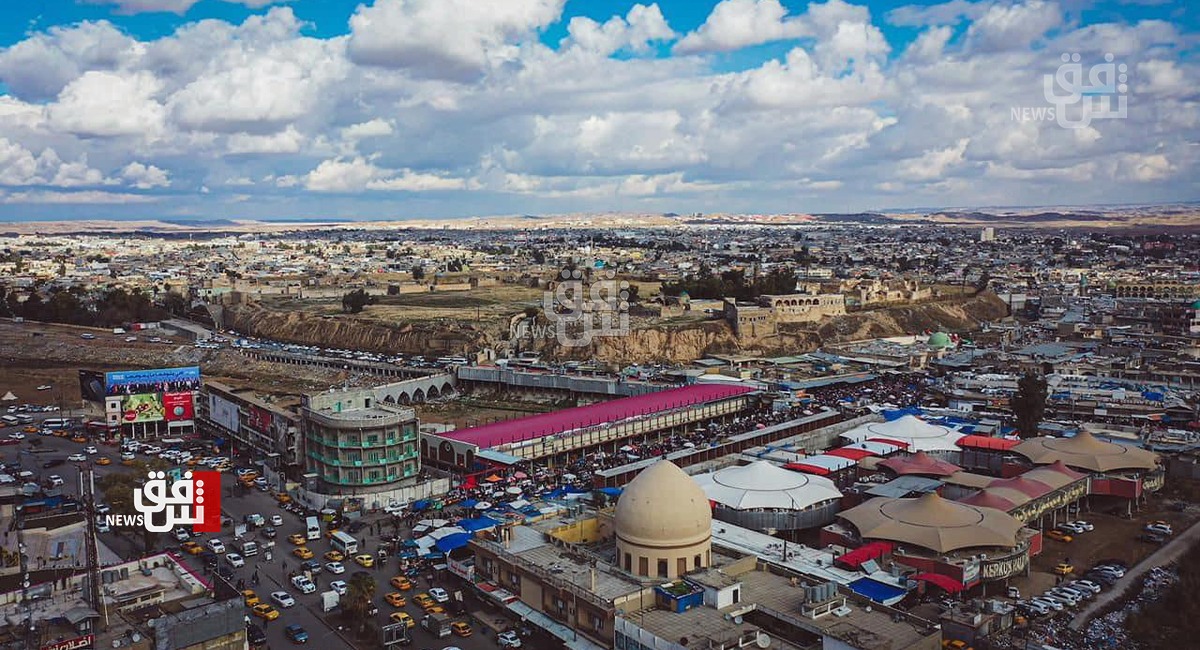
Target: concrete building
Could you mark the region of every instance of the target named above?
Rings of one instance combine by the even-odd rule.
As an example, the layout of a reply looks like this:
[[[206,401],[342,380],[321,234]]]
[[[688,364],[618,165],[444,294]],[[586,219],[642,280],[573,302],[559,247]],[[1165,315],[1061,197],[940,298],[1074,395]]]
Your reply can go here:
[[[404,479],[414,477],[419,473],[419,422],[413,409],[388,402],[377,402],[375,389],[339,390],[303,396],[301,408],[301,427],[304,443],[305,468],[310,475],[314,474],[323,486],[333,491],[381,491],[393,488]]]
[[[206,379],[196,402],[198,428],[201,433],[210,438],[227,440],[234,455],[248,455],[265,462],[270,469],[283,473],[292,480],[299,480],[304,467],[301,453],[299,415],[283,404],[268,402],[250,389],[238,389],[216,381]]]
[[[616,507],[615,530],[617,552],[624,570],[641,577],[675,578],[711,564],[711,527],[712,515],[706,494],[694,480],[669,461],[660,461],[642,472],[626,486]]]

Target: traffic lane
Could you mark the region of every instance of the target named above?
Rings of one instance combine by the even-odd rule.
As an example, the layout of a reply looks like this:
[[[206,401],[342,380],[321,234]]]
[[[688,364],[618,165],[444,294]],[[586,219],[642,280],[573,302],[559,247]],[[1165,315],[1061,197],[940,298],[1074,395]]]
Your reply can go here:
[[[385,565],[376,564],[370,569],[364,569],[350,560],[345,561],[346,573],[340,575],[332,574],[326,569],[312,577],[319,590],[314,594],[302,595],[291,584],[286,571],[296,571],[302,561],[291,553],[296,547],[286,540],[289,534],[305,532],[305,523],[302,518],[281,509],[277,501],[267,493],[254,489],[240,496],[233,475],[223,476],[223,486],[231,490],[234,496],[226,497],[223,489],[222,509],[237,522],[243,521],[246,515],[259,514],[269,519],[272,514],[280,514],[284,519],[284,525],[278,529],[272,561],[266,562],[263,551],[248,560],[247,567],[253,562],[260,570],[260,586],[255,591],[262,597],[277,589],[285,590],[297,600],[297,606],[281,612],[281,618],[272,624],[267,633],[270,638],[275,631],[282,637],[282,625],[276,625],[295,614],[299,620],[287,620],[283,625],[296,621],[313,635],[313,628],[309,624],[325,626],[320,609],[320,592],[328,590],[329,583],[335,580],[347,581],[356,570],[367,570],[374,576],[377,584],[375,603],[379,610],[378,623],[385,624],[391,613],[403,610],[419,621],[424,612],[410,601],[412,596],[428,590],[424,578],[414,580],[414,590],[403,592],[408,602],[405,607],[396,608],[386,603],[383,596],[394,590],[388,582],[396,574],[397,560],[393,558]],[[495,643],[486,639],[477,625],[473,635],[467,638],[453,637],[438,639],[418,626],[410,631],[415,648],[457,646],[466,650],[495,650]],[[320,540],[307,541],[306,545],[314,554],[314,558],[325,565],[324,553],[332,549],[329,540],[323,536]],[[365,549],[373,551],[378,548],[378,539],[373,541],[365,536],[356,536]],[[228,543],[233,540],[231,529],[223,532],[222,542]],[[253,539],[261,543],[267,541],[257,532],[242,539]],[[296,611],[302,603],[308,610],[308,616]],[[268,582],[275,586],[267,590]],[[250,571],[245,577],[249,584]]]

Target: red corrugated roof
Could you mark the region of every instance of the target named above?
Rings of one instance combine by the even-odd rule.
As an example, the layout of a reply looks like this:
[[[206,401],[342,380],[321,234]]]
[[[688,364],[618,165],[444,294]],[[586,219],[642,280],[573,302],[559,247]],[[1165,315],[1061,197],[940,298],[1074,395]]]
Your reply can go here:
[[[835,563],[849,569],[858,569],[864,562],[881,557],[891,551],[893,546],[891,543],[882,541],[874,541],[863,545],[835,559]]]
[[[831,473],[828,468],[797,462],[785,464],[784,468],[789,470],[821,476],[826,476]]]
[[[907,450],[910,445],[909,443],[901,440],[882,437],[871,437],[866,440],[877,442],[886,443],[899,447],[900,449]]]
[[[923,581],[939,587],[950,593],[955,593],[960,592],[964,589],[964,585],[960,582],[950,577],[934,573],[927,572],[917,574],[913,576],[913,580]]]
[[[738,385],[698,384],[580,407],[572,408],[534,416],[439,434],[443,437],[475,445],[482,450],[503,444],[527,441],[564,432],[730,398],[752,392],[754,388]]]
[[[831,449],[824,452],[827,455],[843,457],[851,460],[858,461],[866,457],[875,455],[871,452],[863,449],[842,447],[842,448]]]
[[[1003,438],[973,434],[965,436],[956,442],[960,447],[967,447],[980,449],[997,450],[1008,450],[1021,443],[1019,440],[1011,440]]]

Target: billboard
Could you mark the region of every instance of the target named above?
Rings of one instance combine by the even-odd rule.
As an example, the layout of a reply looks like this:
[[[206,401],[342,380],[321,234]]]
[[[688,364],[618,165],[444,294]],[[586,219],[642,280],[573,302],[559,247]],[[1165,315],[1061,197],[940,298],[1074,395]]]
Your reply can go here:
[[[105,374],[105,390],[107,395],[177,392],[199,390],[201,386],[199,366],[186,367],[146,370],[109,372]]]
[[[106,386],[104,373],[88,370],[79,370],[78,372],[81,398],[86,401],[103,404],[106,393],[105,388]]]
[[[194,419],[194,408],[193,393],[189,392],[184,392],[180,393],[164,393],[162,397],[165,419],[168,421],[189,421]]]
[[[272,414],[266,410],[256,406],[250,406],[248,414],[248,423],[251,428],[263,433],[269,433],[273,419]]]
[[[121,422],[128,423],[156,422],[166,419],[161,395],[154,393],[127,394],[121,398]]]
[[[234,404],[222,398],[215,395],[210,395],[210,402],[209,419],[213,422],[235,433],[239,432],[239,414],[238,407]]]

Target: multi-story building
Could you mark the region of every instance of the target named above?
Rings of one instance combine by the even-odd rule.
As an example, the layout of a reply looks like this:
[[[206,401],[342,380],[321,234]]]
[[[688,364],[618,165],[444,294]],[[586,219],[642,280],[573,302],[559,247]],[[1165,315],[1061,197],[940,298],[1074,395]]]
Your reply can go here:
[[[377,399],[373,389],[339,390],[303,396],[301,411],[301,429],[303,433],[305,465],[307,472],[315,475],[324,487],[323,492],[350,493],[388,490],[406,478],[414,477],[420,472],[419,447],[419,422],[413,409]]]
[[[299,415],[284,406],[267,402],[249,389],[237,389],[216,381],[206,380],[196,401],[197,421],[200,432],[210,438],[226,440],[234,456],[247,456],[266,461],[268,467],[282,473],[292,480],[299,480],[305,465],[301,457]]]

